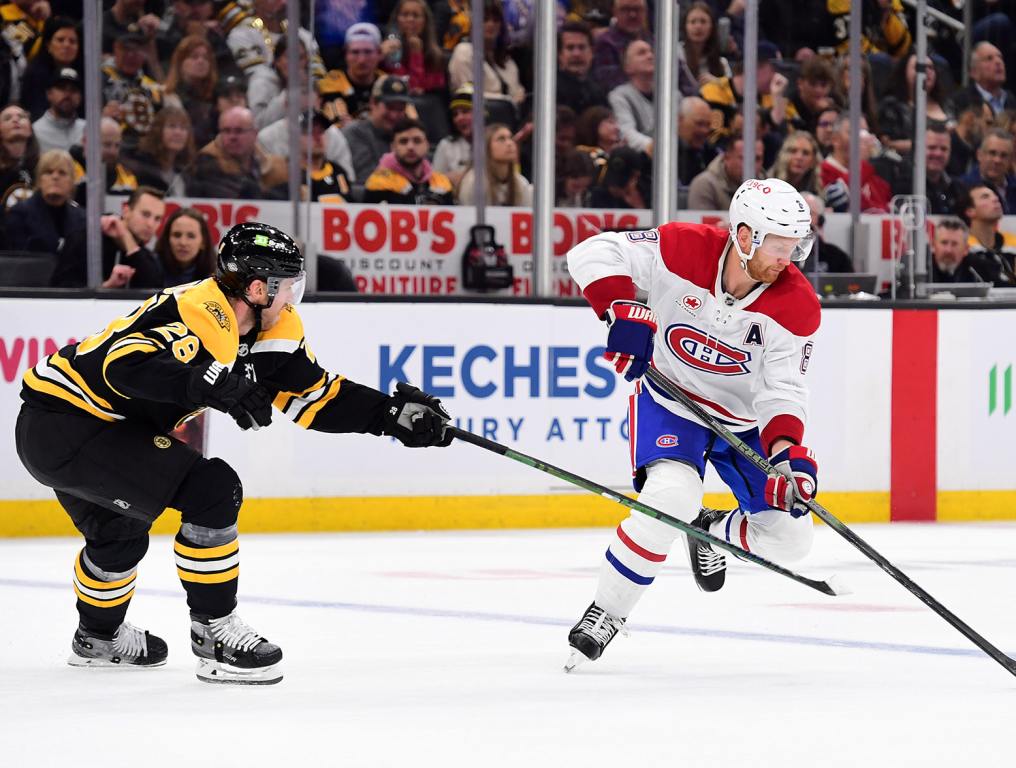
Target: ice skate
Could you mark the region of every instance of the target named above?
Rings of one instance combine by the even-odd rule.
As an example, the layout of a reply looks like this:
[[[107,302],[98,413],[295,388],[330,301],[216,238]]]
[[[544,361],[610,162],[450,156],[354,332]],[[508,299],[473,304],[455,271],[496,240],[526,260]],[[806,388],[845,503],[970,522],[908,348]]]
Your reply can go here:
[[[165,665],[168,653],[167,644],[158,637],[124,622],[111,637],[92,632],[80,626],[75,632],[72,642],[72,652],[67,661],[71,666],[101,668],[117,667],[122,668],[147,668]]]
[[[623,631],[625,619],[612,616],[592,602],[586,610],[583,616],[571,630],[568,637],[569,645],[574,649],[564,667],[566,672],[570,672],[580,664],[588,660],[592,661],[599,658],[605,648],[619,631]]]
[[[715,550],[712,546],[691,536],[687,536],[687,540],[689,559],[696,585],[704,592],[715,592],[721,589],[725,582],[726,559],[724,554]],[[725,516],[729,511],[702,508],[699,514],[691,524],[696,527],[708,532],[711,525]]]
[[[284,677],[278,665],[282,658],[282,651],[278,646],[269,642],[247,625],[234,612],[224,617],[212,619],[206,617],[192,616],[191,640],[193,653],[198,657],[197,678],[203,681],[213,683],[242,684],[260,684],[264,685],[277,683]]]

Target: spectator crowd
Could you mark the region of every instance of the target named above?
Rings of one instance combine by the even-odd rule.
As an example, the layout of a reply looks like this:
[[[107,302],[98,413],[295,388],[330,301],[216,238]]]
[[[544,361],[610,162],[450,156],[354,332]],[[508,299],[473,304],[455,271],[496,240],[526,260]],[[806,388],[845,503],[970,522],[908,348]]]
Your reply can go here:
[[[0,232],[10,250],[43,251],[57,255],[56,285],[84,285],[85,96],[94,87],[102,96],[100,135],[106,193],[128,196],[121,212],[102,216],[104,286],[156,287],[206,275],[212,268],[208,227],[193,209],[177,209],[162,223],[166,198],[288,199],[289,99],[299,100],[303,200],[439,205],[472,203],[476,189],[471,142],[484,141],[487,204],[527,206],[532,204],[534,0],[485,0],[482,20],[472,20],[469,0],[382,0],[366,3],[317,0],[318,11],[349,17],[340,41],[314,39],[308,2],[302,3],[297,72],[289,68],[286,0],[107,0],[102,5],[101,82],[89,83],[83,78],[82,0],[11,0],[0,7]],[[920,65],[914,52],[914,15],[898,0],[761,0],[757,56],[743,60],[745,0],[696,0],[680,5],[678,60],[679,115],[674,126],[654,125],[655,40],[651,0],[558,0],[555,148],[556,204],[563,207],[647,208],[651,204],[652,157],[658,129],[677,131],[680,208],[725,210],[744,172],[743,105],[750,98],[758,107],[753,175],[784,179],[806,195],[818,228],[826,213],[847,211],[851,182],[846,29],[851,2],[863,4],[861,207],[865,212],[888,212],[892,196],[912,193],[914,164],[925,163],[930,214],[950,217],[932,246],[937,280],[977,279],[1016,287],[1016,239],[998,228],[1002,215],[1016,214],[1016,102],[1010,77],[1016,66],[1016,0],[974,0],[968,85],[962,85],[962,39],[941,22],[930,28],[924,157],[915,157],[915,88]],[[473,137],[473,49],[469,30],[482,23],[485,136]],[[929,6],[959,20],[963,13],[952,0],[929,0]],[[850,267],[830,246],[820,268]],[[755,93],[745,93],[747,67],[755,68]]]

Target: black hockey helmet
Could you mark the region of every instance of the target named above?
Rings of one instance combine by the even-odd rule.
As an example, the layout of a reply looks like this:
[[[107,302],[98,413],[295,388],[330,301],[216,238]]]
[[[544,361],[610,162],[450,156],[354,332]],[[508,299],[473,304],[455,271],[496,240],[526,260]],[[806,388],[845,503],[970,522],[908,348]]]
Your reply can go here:
[[[268,303],[270,307],[284,281],[290,280],[298,284],[301,296],[304,273],[302,252],[296,242],[278,228],[260,222],[247,222],[233,226],[221,240],[218,250],[216,280],[226,294],[243,298],[246,302],[245,291],[253,280],[263,280],[267,283]]]

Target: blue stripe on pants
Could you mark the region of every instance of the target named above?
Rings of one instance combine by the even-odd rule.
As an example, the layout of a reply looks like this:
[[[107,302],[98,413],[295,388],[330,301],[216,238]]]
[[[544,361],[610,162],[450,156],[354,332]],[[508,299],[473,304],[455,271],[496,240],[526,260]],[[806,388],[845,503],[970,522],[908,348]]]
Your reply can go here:
[[[644,577],[639,575],[620,562],[608,549],[606,552],[606,559],[619,573],[634,583],[641,585],[648,585],[652,583],[655,577]]]

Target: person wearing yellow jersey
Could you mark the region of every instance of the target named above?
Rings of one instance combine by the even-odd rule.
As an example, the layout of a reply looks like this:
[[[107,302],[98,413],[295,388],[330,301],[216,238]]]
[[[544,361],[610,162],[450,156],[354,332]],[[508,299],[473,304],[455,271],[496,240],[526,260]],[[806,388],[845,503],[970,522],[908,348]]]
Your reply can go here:
[[[86,541],[73,566],[79,621],[69,661],[74,666],[105,667],[159,666],[167,660],[166,642],[125,622],[139,563],[147,550],[149,528],[168,506],[180,511],[182,523],[173,545],[177,566],[191,613],[191,647],[198,660],[197,677],[208,682],[267,684],[280,681],[282,651],[240,619],[235,610],[239,570],[238,517],[244,494],[236,472],[220,458],[207,459],[168,433],[208,407],[228,413],[243,430],[269,426],[272,405],[303,428],[326,432],[354,432],[393,436],[408,447],[445,446],[452,440],[446,428],[449,418],[437,399],[401,381],[391,396],[322,369],[308,347],[296,307],[303,294],[303,258],[298,246],[285,232],[252,221],[233,227],[220,243],[215,277],[161,291],[102,331],[47,357],[25,374],[15,440],[20,458],[34,478],[51,488]]]
[[[796,117],[794,105],[789,101],[786,91],[788,83],[786,78],[775,70],[773,62],[779,59],[779,48],[767,41],[759,41],[758,48],[756,78],[758,110],[766,125],[780,128],[787,120]],[[735,118],[743,113],[744,94],[744,62],[734,62],[732,76],[717,78],[703,85],[700,90],[700,95],[709,105],[712,111],[712,131],[709,142],[715,144],[728,138],[733,132]]]
[[[49,3],[36,0],[13,0],[0,6],[0,24],[2,28],[1,34],[11,51],[11,54],[18,66],[19,73],[23,73],[29,60],[33,58],[41,47],[43,27],[51,12]]]

